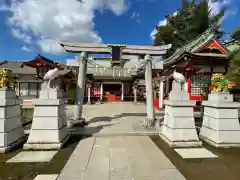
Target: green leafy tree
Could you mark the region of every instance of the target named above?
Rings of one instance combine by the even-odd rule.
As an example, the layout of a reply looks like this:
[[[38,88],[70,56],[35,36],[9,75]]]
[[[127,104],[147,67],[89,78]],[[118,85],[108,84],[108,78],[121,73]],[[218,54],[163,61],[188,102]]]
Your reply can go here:
[[[229,67],[228,69],[227,78],[231,81],[235,82],[236,84],[236,86],[230,91],[234,92],[235,90],[239,91],[240,89],[240,48],[230,53]]]
[[[239,27],[235,29],[232,35],[232,38],[237,40],[240,41],[240,25]]]
[[[238,49],[230,53],[229,58],[229,65],[228,74],[227,74],[229,79],[234,80],[240,79],[240,48],[238,48]]]
[[[227,75],[229,79],[240,82],[240,26],[233,31],[232,36],[233,39],[238,40],[235,43],[236,48],[231,52],[230,51],[229,58],[229,64],[228,73]]]
[[[172,49],[171,53],[175,51],[178,47],[182,47],[185,43],[186,44],[194,38],[206,31],[210,26],[214,26],[216,30],[217,37],[220,38],[224,33],[219,29],[221,21],[223,17],[225,12],[225,7],[220,12],[215,15],[211,15],[211,10],[209,9],[208,0],[202,0],[198,3],[194,0],[188,1],[190,0],[182,0],[182,4],[180,8],[175,15],[167,15],[167,24],[165,25],[159,26],[156,28],[157,32],[155,36],[154,44],[155,46],[172,43]]]

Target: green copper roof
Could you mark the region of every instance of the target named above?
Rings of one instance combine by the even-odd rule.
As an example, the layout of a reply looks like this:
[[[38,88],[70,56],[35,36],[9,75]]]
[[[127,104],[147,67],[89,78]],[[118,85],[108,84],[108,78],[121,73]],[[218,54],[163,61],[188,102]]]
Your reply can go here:
[[[181,48],[177,49],[173,55],[168,58],[164,61],[164,65],[169,65],[173,63],[178,61],[180,57],[185,53],[183,52],[188,52],[193,53],[200,48],[207,44],[210,40],[214,39],[215,34],[214,31],[214,27],[210,27],[210,28],[200,35],[194,39],[192,41]]]

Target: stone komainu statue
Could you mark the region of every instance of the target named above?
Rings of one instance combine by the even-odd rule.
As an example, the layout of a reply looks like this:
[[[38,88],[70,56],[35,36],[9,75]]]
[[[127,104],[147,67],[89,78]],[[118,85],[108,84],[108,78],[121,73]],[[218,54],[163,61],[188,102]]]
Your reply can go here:
[[[13,88],[14,86],[14,77],[11,70],[6,68],[0,68],[0,88]]]

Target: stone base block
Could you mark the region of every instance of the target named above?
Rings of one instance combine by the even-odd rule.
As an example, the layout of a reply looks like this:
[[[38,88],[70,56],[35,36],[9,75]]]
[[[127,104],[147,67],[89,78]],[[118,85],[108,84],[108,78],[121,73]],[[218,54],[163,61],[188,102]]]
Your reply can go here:
[[[58,143],[62,142],[62,141],[68,134],[68,129],[66,126],[59,130],[57,129],[53,130],[45,129],[31,129],[27,143],[29,144],[38,143],[47,143],[45,144],[52,143]]]
[[[51,88],[49,89],[45,89],[40,91],[39,94],[39,98],[42,99],[59,99],[63,98],[64,94],[64,92],[60,90],[55,89],[51,89]]]
[[[0,88],[0,99],[16,99],[16,92],[13,90],[6,88]]]
[[[199,139],[195,128],[189,129],[173,129],[165,125],[164,124],[161,128],[160,138],[161,136],[165,142],[166,141],[171,147],[200,147],[202,146],[202,142]]]
[[[65,107],[64,103],[64,99],[56,99],[61,97],[61,92],[57,91],[53,89],[49,89],[41,92],[42,93],[40,99],[33,99],[34,111],[34,116],[31,130],[27,142],[24,146],[25,149],[60,149],[67,140],[68,135],[68,131],[66,117]]]
[[[217,102],[215,101],[224,102],[233,102],[233,95],[228,92],[215,92],[214,94],[214,92],[208,95],[208,99],[211,103],[212,101],[215,102],[213,101]]]
[[[240,143],[217,143],[200,135],[199,138],[209,144],[217,148],[225,148],[236,147],[240,147]]]
[[[238,111],[238,107],[240,107],[240,103],[233,102],[233,96],[229,93],[213,93],[209,95],[209,100],[202,103],[204,107],[204,114],[202,126],[200,132],[200,138],[215,147],[240,147],[240,129]]]
[[[6,147],[10,145],[19,139],[21,139],[24,135],[24,129],[21,127],[17,127],[19,128],[16,128],[8,132],[2,133],[0,133],[0,147]]]
[[[65,112],[65,106],[63,104],[63,100],[44,100],[40,99],[38,100],[33,100],[33,103],[35,107],[34,110],[34,117],[60,117],[58,116],[64,117],[66,113]],[[40,104],[40,103],[44,103],[45,104]]]
[[[13,116],[15,117],[7,118],[0,118],[0,133],[9,132],[14,129],[18,128],[18,127],[22,126],[21,117],[19,116]]]
[[[219,130],[215,130],[208,127],[202,126],[200,133],[200,138],[207,142],[216,147],[235,147],[240,145],[240,131],[232,130],[222,130],[224,131]]]
[[[191,147],[200,147],[202,146],[202,142],[200,141],[171,141],[162,134],[159,134],[159,135],[170,147],[174,148],[178,148]]]
[[[160,136],[172,147],[198,147],[202,146],[202,144],[199,140],[196,129],[195,125],[194,116],[194,112],[193,107],[196,103],[195,101],[185,100],[165,100],[164,102],[166,106],[165,109],[164,122],[161,128],[161,131]]]
[[[32,129],[42,129],[49,130],[60,129],[65,126],[66,126],[66,119],[65,117],[61,118],[63,117],[34,117],[32,124]]]
[[[0,153],[5,153],[10,151],[16,147],[20,146],[22,144],[26,141],[26,136],[25,135],[23,136],[19,139],[11,144],[7,145],[8,146],[2,147],[0,145]]]
[[[202,127],[206,127],[216,131],[240,131],[240,127],[238,118],[232,118],[222,119],[218,119],[211,117],[205,115],[203,118],[203,120]]]
[[[4,88],[0,88],[0,152],[4,152],[8,151],[17,145],[19,145],[24,139],[24,130],[22,126],[20,106],[21,100],[17,99],[16,96],[16,92],[12,90]]]
[[[70,136],[66,136],[61,142],[55,143],[28,143],[28,141],[25,145],[24,143],[23,149],[28,150],[58,150],[62,148],[66,143],[68,140]]]

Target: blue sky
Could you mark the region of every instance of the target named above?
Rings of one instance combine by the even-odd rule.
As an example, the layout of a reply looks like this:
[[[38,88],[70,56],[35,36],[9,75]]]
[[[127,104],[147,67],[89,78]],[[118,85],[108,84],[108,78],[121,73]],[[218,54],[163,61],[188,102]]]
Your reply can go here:
[[[59,40],[66,40],[82,42],[92,42],[97,43],[102,42],[107,43],[143,45],[152,45],[152,39],[150,35],[156,25],[160,23],[164,19],[165,15],[174,13],[180,6],[180,0],[83,0],[84,4],[79,3],[77,0],[56,0],[52,1],[48,0],[0,0],[0,21],[1,22],[0,35],[1,39],[0,44],[0,54],[2,60],[24,60],[33,59],[37,52],[47,57],[55,60],[59,60],[73,57],[73,55],[62,51],[56,42]],[[214,12],[218,10],[223,4],[229,6],[229,11],[224,19],[222,27],[226,32],[230,32],[240,24],[239,18],[240,14],[238,7],[240,8],[240,0],[223,0],[218,3],[210,3]]]

